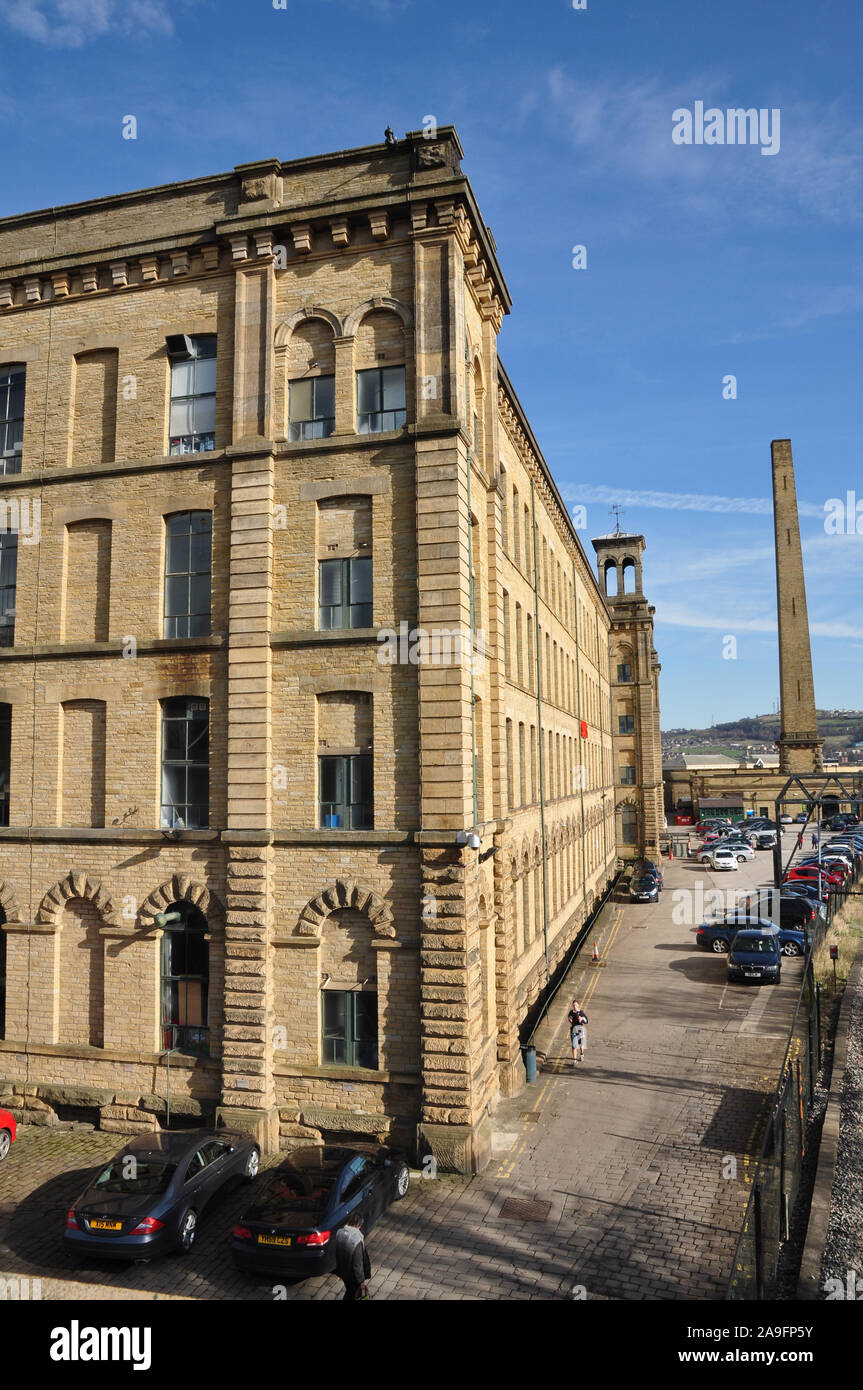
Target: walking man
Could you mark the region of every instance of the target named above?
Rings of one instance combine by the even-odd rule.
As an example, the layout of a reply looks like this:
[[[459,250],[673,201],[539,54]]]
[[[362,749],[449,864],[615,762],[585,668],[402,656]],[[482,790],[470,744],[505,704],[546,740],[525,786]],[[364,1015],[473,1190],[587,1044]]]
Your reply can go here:
[[[586,1026],[589,1022],[588,1017],[582,1009],[578,1000],[573,998],[571,1010],[568,1015],[570,1030],[573,1064],[583,1061],[586,1041]]]
[[[369,1299],[368,1281],[371,1276],[371,1267],[362,1232],[362,1216],[356,1211],[337,1233],[335,1242],[336,1264],[336,1272],[345,1285],[344,1300],[358,1300]]]
[[[818,840],[818,833],[813,833],[811,837],[812,845],[812,849],[817,849],[819,841]]]

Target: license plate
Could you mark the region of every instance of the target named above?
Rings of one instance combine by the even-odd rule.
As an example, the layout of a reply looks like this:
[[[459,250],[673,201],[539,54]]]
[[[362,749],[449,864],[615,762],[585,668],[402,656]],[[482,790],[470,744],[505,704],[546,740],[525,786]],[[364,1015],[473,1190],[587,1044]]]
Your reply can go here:
[[[123,1223],[104,1220],[90,1220],[89,1225],[91,1230],[121,1231]]]
[[[283,1247],[292,1245],[292,1238],[281,1236],[269,1236],[259,1234],[257,1238],[257,1244],[279,1246]]]
[[[761,972],[754,970],[745,970],[744,972],[745,976],[753,978],[758,978]]]

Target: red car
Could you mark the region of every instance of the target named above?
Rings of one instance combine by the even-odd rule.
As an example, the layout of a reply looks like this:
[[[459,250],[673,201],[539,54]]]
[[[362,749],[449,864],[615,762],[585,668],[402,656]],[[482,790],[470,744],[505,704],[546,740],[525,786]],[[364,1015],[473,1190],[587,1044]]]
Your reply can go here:
[[[16,1121],[10,1112],[4,1109],[0,1109],[0,1162],[6,1157],[12,1144],[16,1138]]]
[[[798,880],[815,884],[819,883],[819,876],[821,882],[834,886],[841,886],[843,875],[839,872],[834,872],[824,868],[819,871],[817,868],[808,868],[804,866],[790,868],[786,873],[784,882]]]

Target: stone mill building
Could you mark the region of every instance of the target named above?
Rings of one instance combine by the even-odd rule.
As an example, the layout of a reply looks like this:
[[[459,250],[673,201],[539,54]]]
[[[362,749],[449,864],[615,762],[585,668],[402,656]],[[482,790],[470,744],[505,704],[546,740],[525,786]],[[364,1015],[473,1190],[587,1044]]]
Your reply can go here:
[[[0,924],[0,1093],[45,1124],[81,1106],[120,1133],[162,1124],[168,1095],[177,1123],[200,1116],[254,1131],[268,1150],[322,1137],[376,1135],[466,1172],[486,1162],[493,1104],[522,1087],[521,1028],[617,870],[621,817],[609,656],[614,618],[496,350],[510,298],[451,127],[380,145],[290,161],[268,159],[207,177],[0,220]]]

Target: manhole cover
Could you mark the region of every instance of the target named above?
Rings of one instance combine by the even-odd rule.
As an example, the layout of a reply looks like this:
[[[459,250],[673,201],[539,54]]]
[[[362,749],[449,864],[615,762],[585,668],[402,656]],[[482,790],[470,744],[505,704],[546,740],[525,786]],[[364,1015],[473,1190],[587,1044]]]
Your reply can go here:
[[[541,1113],[540,1111],[534,1111],[530,1112],[521,1112],[519,1118],[523,1121],[535,1123],[539,1120]]]
[[[551,1209],[551,1202],[539,1200],[510,1198],[503,1203],[499,1214],[502,1219],[509,1219],[519,1221],[541,1222],[546,1220]]]

